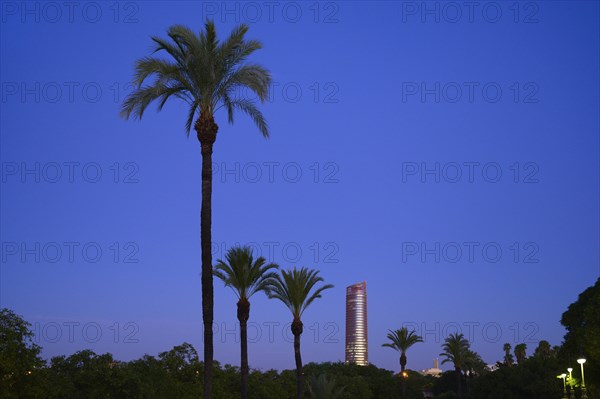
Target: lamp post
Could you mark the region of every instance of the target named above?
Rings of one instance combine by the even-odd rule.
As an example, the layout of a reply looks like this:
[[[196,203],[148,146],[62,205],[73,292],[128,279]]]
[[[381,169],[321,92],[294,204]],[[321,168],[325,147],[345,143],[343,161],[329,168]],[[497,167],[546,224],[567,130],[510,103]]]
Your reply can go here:
[[[581,358],[576,361],[580,364],[581,368],[582,384],[581,390],[582,388],[582,394],[581,398],[584,399],[588,399],[587,393],[585,385],[584,370],[584,364],[586,361],[586,359],[585,358]]]
[[[564,373],[562,374],[557,376],[557,378],[562,378],[563,380],[563,399],[569,399],[567,398],[566,385],[566,374]]]
[[[567,370],[569,373],[569,378],[568,376],[569,384],[569,398],[571,399],[575,399],[573,383],[572,378],[572,374],[573,368],[569,367]]]

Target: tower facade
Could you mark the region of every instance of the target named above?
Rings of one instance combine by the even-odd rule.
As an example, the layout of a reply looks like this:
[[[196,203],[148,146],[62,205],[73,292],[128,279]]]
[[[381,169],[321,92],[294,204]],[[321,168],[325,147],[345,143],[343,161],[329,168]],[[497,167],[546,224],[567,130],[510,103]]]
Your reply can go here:
[[[358,365],[368,365],[368,336],[367,313],[367,303],[366,282],[362,282],[346,287],[346,324],[345,347],[345,359],[346,363],[354,363]]]

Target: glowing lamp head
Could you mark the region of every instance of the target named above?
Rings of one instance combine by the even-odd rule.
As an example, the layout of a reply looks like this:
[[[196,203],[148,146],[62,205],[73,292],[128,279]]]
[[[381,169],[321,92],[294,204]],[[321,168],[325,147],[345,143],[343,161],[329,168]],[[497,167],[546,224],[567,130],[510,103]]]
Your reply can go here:
[[[404,378],[408,378],[408,374],[405,370],[403,373],[402,371],[402,377]]]
[[[562,379],[566,378],[566,374],[564,373],[560,375],[560,378],[564,378]]]
[[[573,370],[574,369],[569,367],[567,370],[570,374]]]
[[[577,363],[582,364],[583,364],[587,361],[586,360],[585,358],[581,358],[577,360]]]

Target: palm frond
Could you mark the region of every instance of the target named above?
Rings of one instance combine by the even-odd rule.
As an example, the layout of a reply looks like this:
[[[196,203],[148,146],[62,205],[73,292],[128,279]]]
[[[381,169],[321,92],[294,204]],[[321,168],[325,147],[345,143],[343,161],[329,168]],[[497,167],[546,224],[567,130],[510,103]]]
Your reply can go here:
[[[269,138],[269,130],[268,125],[264,116],[260,110],[256,106],[252,100],[246,99],[236,99],[231,101],[231,105],[232,109],[236,109],[241,111],[248,115],[252,119],[254,123],[265,138]],[[233,120],[233,116],[231,116],[229,120]]]
[[[265,291],[276,274],[271,271],[279,267],[273,263],[266,264],[266,261],[262,256],[254,260],[252,250],[249,246],[240,247],[236,246],[228,250],[224,260],[219,260],[215,266],[213,274],[218,278],[224,282],[225,286],[230,287],[240,299],[248,299],[257,292],[261,291]]]
[[[245,87],[249,89],[263,102],[267,99],[272,79],[270,72],[261,66],[254,64],[246,64],[233,71],[226,81],[226,87],[228,91],[233,91],[239,88]]]
[[[321,294],[324,290],[333,288],[334,287],[331,283],[326,285],[319,288],[311,295],[309,299],[306,300],[302,308],[301,315],[306,309],[315,299],[323,297],[321,295]],[[322,281],[322,279],[319,280]]]
[[[333,285],[329,284],[323,286],[312,292],[311,291],[317,283],[323,281],[322,277],[318,276],[318,271],[305,268],[297,269],[295,268],[289,271],[282,270],[280,275],[276,275],[270,283],[266,291],[269,298],[280,300],[291,312],[294,318],[299,320],[306,309],[316,298],[320,298],[323,291],[327,289],[333,288]]]
[[[186,131],[186,134],[189,136],[195,116],[199,108],[201,100],[200,99],[196,99],[190,106],[188,113],[188,116],[185,127]]]
[[[126,99],[122,105],[121,110],[121,116],[128,120],[132,115],[134,119],[140,119],[141,121],[144,112],[150,103],[168,93],[171,87],[158,83],[156,85],[150,86],[145,86],[134,90]]]
[[[389,347],[398,351],[404,353],[412,346],[417,343],[423,342],[422,337],[418,336],[414,330],[410,331],[410,333],[406,327],[402,327],[401,329],[397,330],[389,330],[387,337],[391,342],[382,344],[382,346]]]
[[[457,369],[461,369],[464,359],[466,358],[467,354],[470,349],[469,341],[465,339],[463,334],[454,333],[456,334],[451,334],[446,338],[444,343],[442,346],[443,352],[439,355],[443,357],[442,364],[444,364],[451,361]]]

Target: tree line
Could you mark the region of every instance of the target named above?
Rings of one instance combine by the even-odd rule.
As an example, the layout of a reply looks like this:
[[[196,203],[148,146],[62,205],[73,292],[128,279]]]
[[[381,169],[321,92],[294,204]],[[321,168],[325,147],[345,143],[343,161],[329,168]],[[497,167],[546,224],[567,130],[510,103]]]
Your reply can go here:
[[[561,398],[565,389],[570,397],[581,398],[582,380],[575,363],[578,357],[586,356],[585,383],[589,399],[599,398],[600,376],[600,278],[595,285],[586,289],[562,315],[561,322],[567,332],[561,345],[552,347],[548,341],[540,341],[529,357],[525,343],[515,345],[514,352],[509,342],[498,348],[500,360],[491,370],[461,334],[450,334],[441,346],[442,364],[449,363],[454,367],[437,378],[421,374],[408,368],[408,349],[424,341],[416,333],[405,328],[390,330],[383,345],[399,352],[399,373],[383,369],[374,365],[362,366],[340,363],[309,363],[296,370],[253,370],[248,368],[247,354],[241,354],[240,367],[214,362],[214,398],[238,398],[245,388],[250,397],[265,399],[290,399],[298,397],[298,390],[309,398],[330,399],[362,399],[429,398],[498,399]],[[34,336],[29,323],[9,309],[0,309],[0,399],[29,398],[120,398],[203,398],[203,374],[206,368],[192,344],[184,343],[156,356],[145,355],[140,359],[124,362],[114,359],[110,353],[97,354],[90,350],[79,351],[70,356],[56,356],[47,361],[40,357],[41,347],[34,343]],[[214,270],[215,274],[238,293],[238,318],[249,320],[249,299],[254,293],[262,291],[285,304],[295,318],[326,289],[326,284],[312,290],[321,280],[317,272],[306,269],[276,272],[276,265],[268,264],[261,258],[254,260],[245,248],[235,248]],[[566,372],[568,367],[575,368],[566,385],[556,376]],[[249,285],[241,284],[242,280],[255,282]]]

